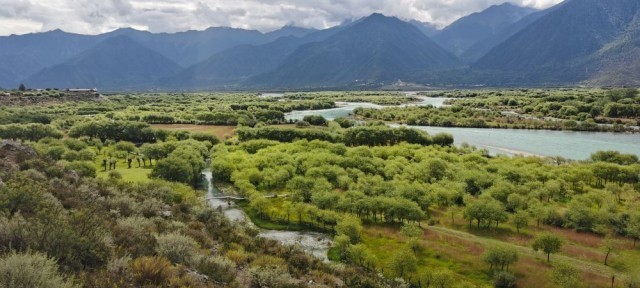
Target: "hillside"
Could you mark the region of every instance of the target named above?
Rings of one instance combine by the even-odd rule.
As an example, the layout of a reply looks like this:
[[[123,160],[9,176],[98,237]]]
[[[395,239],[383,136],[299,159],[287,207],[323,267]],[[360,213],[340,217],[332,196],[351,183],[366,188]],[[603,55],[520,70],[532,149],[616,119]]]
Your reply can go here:
[[[430,23],[418,21],[414,20],[407,21],[415,26],[422,32],[429,37],[431,37],[440,32],[438,28],[434,25]]]
[[[605,86],[620,86],[624,85],[633,86],[640,86],[640,80],[637,75],[640,70],[640,13],[638,13],[625,31],[617,38],[594,54],[585,66],[590,71],[589,78],[586,83],[590,85]]]
[[[107,89],[129,89],[142,87],[156,80],[176,72],[181,68],[169,59],[125,36],[119,36],[108,39],[87,51],[59,65],[48,68],[26,80],[26,86],[39,88],[54,87],[85,87]]]
[[[492,6],[480,12],[466,16],[456,21],[438,33],[433,38],[434,41],[455,55],[460,56],[471,47],[479,42],[497,35],[510,26],[530,14],[537,11],[532,8],[518,6],[508,3]]]
[[[273,70],[279,67],[284,60],[303,44],[325,40],[346,28],[346,26],[339,26],[319,31],[314,31],[307,29],[288,26],[270,33],[299,35],[300,37],[291,36],[281,37],[270,43],[259,45],[241,45],[218,53],[204,61],[186,68],[168,78],[161,80],[159,84],[166,87],[195,88],[212,88],[238,84],[247,79]]]
[[[59,30],[47,32],[22,35],[0,36],[0,67],[2,67],[14,76],[8,79],[3,77],[0,85],[17,86],[20,80],[24,79],[34,74],[47,67],[58,64],[82,52],[94,45],[100,41],[91,36],[68,33]]]
[[[337,34],[321,42],[306,44],[301,47],[285,60],[281,66],[274,71],[250,79],[248,83],[252,86],[289,88],[298,87],[332,87],[352,85],[378,84],[384,82],[394,82],[401,79],[410,79],[419,71],[440,69],[457,65],[460,61],[432,41],[413,25],[402,21],[396,18],[386,17],[380,14],[374,14],[359,21]]]
[[[636,15],[640,7],[640,2],[633,0],[614,0],[605,2],[594,0],[570,0],[561,4],[551,12],[495,48],[473,65],[476,70],[499,71],[501,75],[518,73],[534,81],[540,82],[542,78],[549,79],[559,82],[574,82],[586,78],[589,71],[585,64],[600,50],[606,45],[611,43],[625,31]],[[609,54],[608,58],[616,58],[618,53],[627,52],[622,49],[617,53]]]
[[[495,47],[509,39],[511,37],[523,30],[534,23],[538,20],[546,15],[554,9],[550,8],[544,10],[538,11],[530,14],[518,21],[512,24],[493,35],[477,42],[462,53],[459,57],[469,63],[473,63],[479,60],[483,56],[485,55]]]

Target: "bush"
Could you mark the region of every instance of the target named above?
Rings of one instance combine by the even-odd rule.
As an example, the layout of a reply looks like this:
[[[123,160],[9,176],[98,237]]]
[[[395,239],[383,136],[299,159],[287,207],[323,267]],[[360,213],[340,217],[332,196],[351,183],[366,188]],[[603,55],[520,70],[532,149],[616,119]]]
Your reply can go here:
[[[73,162],[67,165],[68,169],[76,171],[80,176],[84,177],[88,177],[95,178],[96,176],[96,168],[91,162],[87,162],[79,161],[77,162]]]
[[[283,267],[254,267],[249,270],[250,280],[249,288],[276,287],[287,288],[300,287],[305,287],[301,284],[296,282],[290,275]]]
[[[63,155],[67,150],[63,147],[59,146],[54,146],[46,149],[43,154],[50,159],[56,161],[62,159]]]
[[[115,146],[115,150],[118,151],[122,151],[131,153],[136,151],[136,147],[133,143],[125,141],[120,141],[122,142],[118,142]]]
[[[208,257],[203,257],[200,261],[197,267],[198,271],[209,277],[213,281],[220,283],[231,283],[235,279],[236,271],[234,263],[228,259],[222,257],[216,256],[210,256]]]
[[[41,287],[53,288],[70,287],[76,286],[67,281],[58,273],[57,268],[56,261],[41,254],[19,254],[13,253],[0,258],[0,287],[24,288]]]
[[[84,142],[80,140],[71,138],[68,138],[63,140],[64,145],[69,149],[75,151],[80,151],[87,148],[88,145]]]
[[[108,179],[113,180],[121,180],[122,178],[122,174],[119,172],[114,170],[109,172],[108,173]]]
[[[514,274],[507,272],[503,271],[499,273],[494,277],[494,287],[499,288],[513,288],[517,287],[516,284],[516,278]]]
[[[165,257],[174,263],[186,264],[190,264],[194,262],[197,255],[199,246],[197,242],[190,237],[176,233],[172,233],[170,234],[164,234],[157,237],[156,253],[161,256]]]
[[[303,121],[300,120],[295,123],[295,126],[298,128],[306,128],[311,126],[309,122]]]
[[[131,270],[135,283],[140,286],[149,285],[160,286],[170,280],[174,273],[174,269],[169,260],[163,257],[153,256],[155,257],[143,257],[135,259],[131,264]]]
[[[117,220],[117,224],[113,229],[114,244],[134,257],[151,254],[154,252],[156,244],[156,238],[152,235],[155,231],[155,226],[152,220],[138,216],[134,217],[122,218]]]
[[[158,178],[174,182],[189,183],[193,180],[194,176],[194,172],[188,161],[181,159],[177,157],[170,157],[170,158],[159,160],[152,171],[151,177]]]
[[[315,126],[325,126],[327,125],[327,121],[326,120],[323,116],[315,115],[307,115],[309,116],[304,116],[303,121]]]
[[[93,151],[85,149],[78,152],[78,160],[83,161],[94,161],[96,156],[96,155]]]
[[[212,144],[210,145],[216,145],[220,143],[220,140],[214,135],[209,134],[205,133],[193,133],[192,135],[191,133],[191,138],[197,141],[204,142],[208,142]]]

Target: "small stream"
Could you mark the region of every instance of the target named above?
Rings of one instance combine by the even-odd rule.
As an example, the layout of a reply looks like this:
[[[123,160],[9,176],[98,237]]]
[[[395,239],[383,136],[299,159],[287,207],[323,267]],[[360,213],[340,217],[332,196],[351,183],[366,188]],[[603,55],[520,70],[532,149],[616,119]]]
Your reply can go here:
[[[293,245],[300,246],[302,249],[320,259],[328,262],[327,254],[333,243],[330,237],[323,233],[311,232],[285,231],[260,229],[259,236],[263,238],[275,240],[284,245]],[[216,209],[220,208],[226,217],[230,220],[236,222],[245,222],[249,225],[253,225],[249,217],[237,206],[232,202],[230,203],[224,200],[216,199],[212,199],[212,197],[223,195],[212,182],[212,173],[207,171],[202,173],[205,177],[208,187],[206,198],[209,205]]]

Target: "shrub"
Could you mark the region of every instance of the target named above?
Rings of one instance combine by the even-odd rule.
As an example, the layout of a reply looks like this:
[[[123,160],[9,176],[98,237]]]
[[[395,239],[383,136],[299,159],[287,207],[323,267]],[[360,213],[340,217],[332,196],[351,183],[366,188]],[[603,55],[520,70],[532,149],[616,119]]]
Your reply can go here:
[[[136,151],[136,147],[133,143],[125,141],[120,141],[122,142],[118,142],[115,146],[115,150],[118,151],[122,151],[126,152],[131,153]]]
[[[301,284],[296,282],[290,275],[283,267],[254,267],[249,269],[250,281],[249,288],[276,287],[287,288],[300,287],[305,287]]]
[[[119,248],[124,250],[128,253],[135,257],[150,254],[153,252],[156,245],[156,239],[152,234],[155,230],[155,226],[152,220],[146,218],[135,216],[137,217],[131,217],[118,219],[117,224],[113,229],[114,242]]]
[[[147,285],[161,286],[162,284],[167,282],[172,276],[174,272],[174,269],[169,261],[163,257],[153,256],[155,257],[143,257],[135,259],[131,264],[131,270],[135,283],[140,286]]]
[[[197,141],[204,142],[208,142],[212,145],[215,145],[220,143],[220,140],[214,135],[209,134],[205,133],[193,133],[192,135],[191,133],[191,138]]]
[[[71,170],[76,171],[80,176],[84,177],[88,177],[95,178],[96,176],[96,167],[90,162],[79,161],[77,162],[73,162],[67,165],[67,168]]]
[[[122,178],[122,174],[120,172],[113,170],[109,172],[108,173],[108,178],[111,180],[121,180]]]
[[[157,237],[157,241],[156,252],[157,254],[165,257],[174,263],[186,264],[188,265],[194,262],[197,255],[199,246],[197,242],[190,237],[176,233],[169,234],[164,234]]]
[[[514,274],[507,272],[503,271],[499,273],[494,277],[494,287],[499,288],[515,288],[516,286],[516,278]]]
[[[0,258],[0,287],[24,288],[41,287],[53,288],[72,287],[77,287],[66,280],[58,273],[57,268],[56,261],[41,254],[19,254],[13,253]]]
[[[78,152],[78,160],[85,161],[94,161],[96,156],[96,154],[90,150],[85,149]]]
[[[198,271],[203,274],[209,277],[214,282],[223,284],[230,283],[235,279],[236,271],[234,263],[228,259],[222,257],[216,256],[211,256],[207,257],[203,257],[200,261],[197,266]]]
[[[75,151],[80,151],[87,148],[88,145],[84,142],[80,140],[71,138],[68,138],[63,140],[64,145],[69,149]]]
[[[327,125],[327,121],[326,120],[323,116],[315,115],[307,115],[309,116],[304,116],[303,121],[315,126],[325,126]]]

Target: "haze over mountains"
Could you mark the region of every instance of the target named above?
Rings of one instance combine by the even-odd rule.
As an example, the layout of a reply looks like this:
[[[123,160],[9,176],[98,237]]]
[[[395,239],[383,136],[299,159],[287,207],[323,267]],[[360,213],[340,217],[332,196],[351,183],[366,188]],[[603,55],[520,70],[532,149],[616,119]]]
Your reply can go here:
[[[96,36],[80,35],[56,31],[15,36],[0,37],[0,87],[13,88],[23,82],[29,87],[48,88],[96,87],[103,90],[148,89],[177,90],[212,89],[289,89],[378,87],[400,81],[431,85],[538,86],[547,85],[640,85],[640,2],[636,0],[567,0],[557,6],[541,11],[508,4],[498,5],[462,18],[441,30],[427,23],[403,20],[378,14],[325,30],[315,30],[289,26],[270,33],[230,28],[211,28],[206,30],[156,34],[130,29],[122,29]]]

